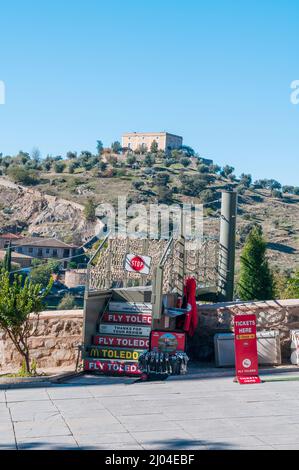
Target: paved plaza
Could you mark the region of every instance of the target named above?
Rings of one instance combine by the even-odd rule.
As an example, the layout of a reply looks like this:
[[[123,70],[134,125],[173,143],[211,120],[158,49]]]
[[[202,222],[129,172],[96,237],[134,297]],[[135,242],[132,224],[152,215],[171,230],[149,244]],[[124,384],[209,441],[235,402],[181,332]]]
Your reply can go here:
[[[232,377],[200,378],[171,378],[163,382],[136,383],[134,379],[84,376],[74,379],[66,384],[53,385],[35,388],[14,388],[0,391],[0,449],[89,449],[138,450],[169,449],[174,450],[199,449],[299,449],[299,381],[282,380],[284,374],[273,376],[273,381],[255,385],[240,386],[232,381]]]

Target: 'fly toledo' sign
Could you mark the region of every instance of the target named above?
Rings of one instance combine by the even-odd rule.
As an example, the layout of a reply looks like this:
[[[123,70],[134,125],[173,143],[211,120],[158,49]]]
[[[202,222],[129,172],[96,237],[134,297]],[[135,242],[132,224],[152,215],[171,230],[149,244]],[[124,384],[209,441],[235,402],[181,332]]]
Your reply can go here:
[[[125,270],[129,272],[133,272],[146,275],[149,274],[150,270],[151,261],[151,257],[147,256],[131,254],[127,254],[125,260]]]
[[[258,375],[258,359],[257,350],[256,327],[256,316],[253,314],[246,314],[242,315],[236,315],[234,319],[235,347],[235,359],[236,375],[237,381],[241,384],[260,383],[260,379]]]

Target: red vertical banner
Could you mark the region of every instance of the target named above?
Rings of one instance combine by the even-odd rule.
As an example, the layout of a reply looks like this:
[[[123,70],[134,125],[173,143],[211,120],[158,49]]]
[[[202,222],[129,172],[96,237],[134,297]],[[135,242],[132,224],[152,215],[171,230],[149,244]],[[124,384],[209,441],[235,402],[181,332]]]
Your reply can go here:
[[[235,351],[235,364],[237,381],[241,384],[260,383],[261,381],[258,374],[258,358],[257,349],[256,326],[256,315],[252,314],[243,314],[234,316]]]

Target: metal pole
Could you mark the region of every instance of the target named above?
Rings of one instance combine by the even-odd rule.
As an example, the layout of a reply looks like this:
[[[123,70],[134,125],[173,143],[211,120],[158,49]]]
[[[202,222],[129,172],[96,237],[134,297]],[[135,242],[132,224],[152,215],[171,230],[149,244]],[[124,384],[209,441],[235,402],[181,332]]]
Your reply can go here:
[[[237,211],[237,193],[234,191],[223,191],[222,194],[221,211],[220,234],[219,256],[218,271],[218,299],[221,301],[232,301],[234,293],[234,282],[235,260],[236,223]]]

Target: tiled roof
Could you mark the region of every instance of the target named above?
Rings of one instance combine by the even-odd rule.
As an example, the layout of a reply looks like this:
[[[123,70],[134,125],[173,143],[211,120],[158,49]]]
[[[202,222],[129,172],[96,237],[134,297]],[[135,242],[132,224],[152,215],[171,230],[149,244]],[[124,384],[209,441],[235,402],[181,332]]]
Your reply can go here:
[[[13,242],[14,247],[15,246],[28,246],[32,247],[33,246],[42,247],[49,248],[47,247],[54,248],[66,248],[64,249],[73,248],[78,248],[77,246],[70,244],[65,243],[62,241],[53,238],[31,237],[24,237]]]
[[[15,239],[13,240],[21,239],[22,237],[18,235],[16,235],[12,233],[8,232],[9,233],[0,233],[0,238],[9,239]]]

